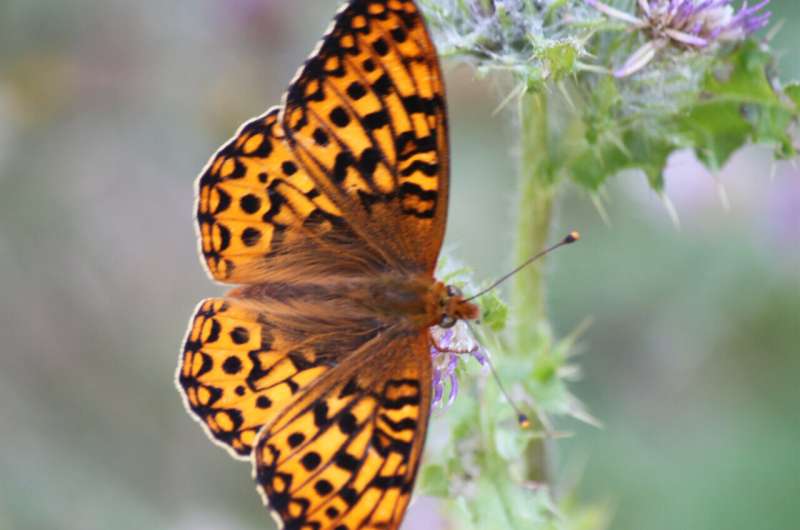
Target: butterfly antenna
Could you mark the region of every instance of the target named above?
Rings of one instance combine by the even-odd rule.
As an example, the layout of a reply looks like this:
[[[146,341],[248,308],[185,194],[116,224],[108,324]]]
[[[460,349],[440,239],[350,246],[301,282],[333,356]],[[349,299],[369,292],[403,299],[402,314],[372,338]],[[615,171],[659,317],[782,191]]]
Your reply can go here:
[[[516,414],[518,423],[521,428],[526,429],[530,426],[531,422],[528,416],[522,412],[506,390],[491,359],[487,353],[485,357],[493,377],[497,384],[499,389]],[[469,327],[473,336],[477,338],[478,336],[468,321],[465,321]]]
[[[580,239],[580,234],[576,231],[572,231],[559,242],[543,250],[530,258],[514,269],[497,280],[487,288],[465,300],[469,302],[491,291],[506,280],[514,275],[537,260],[543,257],[553,251],[563,246],[568,245],[577,241]]]

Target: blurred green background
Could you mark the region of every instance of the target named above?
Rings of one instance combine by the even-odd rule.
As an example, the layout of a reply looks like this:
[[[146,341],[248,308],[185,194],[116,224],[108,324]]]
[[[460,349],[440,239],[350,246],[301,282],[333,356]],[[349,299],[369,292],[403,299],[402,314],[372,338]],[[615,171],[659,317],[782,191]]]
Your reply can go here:
[[[0,415],[0,530],[258,529],[272,526],[253,487],[248,465],[235,462],[211,444],[185,412],[172,381],[180,343],[195,303],[223,290],[206,279],[195,252],[192,181],[209,156],[246,119],[277,103],[285,86],[328,22],[338,2],[257,0],[125,1],[0,0]],[[666,188],[682,220],[678,229],[640,174],[619,175],[606,192],[610,223],[604,223],[587,196],[568,192],[558,217],[561,229],[580,228],[585,240],[551,260],[550,306],[557,330],[565,335],[588,316],[594,320],[583,341],[583,380],[572,387],[606,426],[601,430],[566,422],[561,427],[577,434],[558,446],[565,473],[580,479],[580,501],[605,504],[613,511],[613,530],[712,529],[784,530],[800,526],[800,355],[800,172],[787,162],[773,167],[766,149],[748,148],[716,176],[706,173],[688,153],[672,158]],[[514,131],[507,114],[491,114],[503,95],[503,83],[475,80],[470,67],[448,64],[447,69],[452,132],[452,197],[447,249],[476,269],[479,278],[493,278],[509,268],[514,204]],[[786,22],[773,47],[784,51],[779,70],[784,79],[800,77],[800,4],[792,0],[772,0],[773,20]],[[413,506],[405,529],[433,528],[436,505],[422,498]],[[730,205],[726,210],[718,186],[725,189]]]

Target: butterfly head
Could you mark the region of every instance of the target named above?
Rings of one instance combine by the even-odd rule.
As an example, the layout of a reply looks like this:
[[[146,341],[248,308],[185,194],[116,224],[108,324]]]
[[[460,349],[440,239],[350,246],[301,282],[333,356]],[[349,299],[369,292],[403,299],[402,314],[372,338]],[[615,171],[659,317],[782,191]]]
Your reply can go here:
[[[437,308],[437,320],[436,325],[445,328],[453,327],[460,320],[474,320],[478,319],[480,315],[480,311],[477,305],[465,300],[463,293],[460,288],[454,285],[445,285],[437,282],[436,287],[438,301]]]

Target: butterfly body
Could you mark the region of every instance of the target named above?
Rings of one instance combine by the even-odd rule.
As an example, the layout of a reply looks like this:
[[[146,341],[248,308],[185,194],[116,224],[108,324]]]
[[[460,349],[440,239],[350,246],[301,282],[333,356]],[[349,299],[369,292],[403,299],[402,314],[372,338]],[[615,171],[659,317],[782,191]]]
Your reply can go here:
[[[451,327],[460,319],[477,319],[480,311],[456,289],[436,280],[433,275],[444,234],[449,186],[449,156],[444,88],[436,52],[417,7],[412,0],[351,0],[338,12],[330,29],[291,83],[281,105],[246,123],[211,159],[196,182],[196,217],[201,257],[212,279],[236,286],[224,296],[202,301],[192,317],[177,370],[177,384],[187,407],[212,440],[236,458],[251,460],[258,488],[280,526],[290,530],[398,530],[407,507],[422,454],[432,400],[431,326]]]
[[[416,333],[436,325],[449,327],[448,322],[460,320],[476,320],[481,313],[476,305],[466,301],[457,289],[424,275],[409,275],[387,273],[368,278],[360,277],[326,278],[318,283],[309,283],[294,285],[283,283],[266,283],[240,287],[229,291],[228,296],[256,302],[267,303],[276,299],[291,299],[296,305],[302,301],[314,307],[302,312],[308,317],[310,327],[305,332],[310,335],[319,334],[324,327],[332,331],[350,329],[391,329],[399,332]],[[324,315],[337,316],[328,322],[323,319]],[[314,314],[319,316],[315,321]]]

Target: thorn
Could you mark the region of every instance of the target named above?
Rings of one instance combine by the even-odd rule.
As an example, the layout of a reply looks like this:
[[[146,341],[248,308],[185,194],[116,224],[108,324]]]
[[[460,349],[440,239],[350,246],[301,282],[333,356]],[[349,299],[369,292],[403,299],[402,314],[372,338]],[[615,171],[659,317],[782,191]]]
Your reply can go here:
[[[681,230],[681,224],[679,215],[676,208],[674,204],[666,194],[662,192],[659,196],[675,229],[677,230]]]
[[[600,196],[596,193],[592,193],[590,198],[599,216],[603,222],[607,227],[611,226],[610,218]]]
[[[785,25],[786,19],[781,19],[771,28],[765,36],[765,40],[768,42],[772,41],[782,29]]]
[[[716,191],[717,189],[718,196],[723,208],[726,212],[730,212],[731,208],[731,204],[727,190],[725,186],[719,178],[715,177]]]

